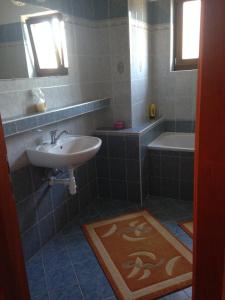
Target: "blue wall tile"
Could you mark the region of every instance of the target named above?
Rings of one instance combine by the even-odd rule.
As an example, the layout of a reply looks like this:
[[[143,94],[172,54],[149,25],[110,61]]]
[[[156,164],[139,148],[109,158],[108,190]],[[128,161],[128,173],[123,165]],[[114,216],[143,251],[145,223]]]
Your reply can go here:
[[[52,186],[51,189],[52,201],[54,210],[56,209],[64,203],[67,198],[67,196],[66,189],[64,185],[57,184],[57,185]]]
[[[42,219],[39,223],[39,228],[41,241],[41,245],[42,245],[49,241],[55,234],[55,225],[54,220],[53,213],[50,213],[49,215]]]
[[[29,131],[33,129],[51,124],[56,122],[65,120],[69,118],[73,118],[84,114],[92,112],[109,107],[111,99],[103,99],[95,100],[88,102],[84,103],[81,105],[77,105],[63,109],[49,112],[41,114],[32,115],[26,118],[22,117],[16,120],[8,121],[3,123],[5,135],[6,136],[14,135],[22,132]]]
[[[40,220],[49,214],[49,212],[52,212],[53,210],[53,206],[51,194],[50,189],[51,188],[47,186],[43,186],[45,187],[39,189],[34,195],[36,204],[37,216],[39,220]]]
[[[60,230],[64,227],[67,222],[79,214],[79,210],[84,208],[97,197],[97,178],[94,159],[78,169],[77,172],[78,177],[79,191],[77,195],[71,196],[65,186],[61,185],[49,186],[46,179],[54,174],[43,168],[38,168],[30,166],[23,168],[12,173],[12,178],[17,207],[18,216],[23,243],[24,253],[26,260],[32,256],[48,241]],[[68,175],[66,171],[58,173],[57,178],[66,178]],[[82,203],[84,206],[83,208],[78,203]]]
[[[31,175],[30,171],[28,167],[24,167],[12,173],[11,176],[13,185],[13,189],[14,195],[16,202],[20,202],[24,200],[26,198],[31,195],[33,191],[33,187]]]
[[[38,125],[38,117],[36,116],[31,117],[22,119],[19,119],[16,123],[17,131],[20,132],[26,131],[28,129],[36,128]]]
[[[168,23],[170,22],[170,0],[157,0],[159,1],[149,2],[148,5],[148,22],[152,25],[154,25]]]
[[[110,159],[110,173],[111,179],[118,180],[126,180],[126,171],[125,160],[123,159]]]
[[[35,200],[32,195],[31,195],[21,202],[17,204],[17,212],[19,217],[20,229],[20,230],[22,233],[31,227],[36,223],[36,204]]]
[[[78,198],[78,194],[76,195],[69,195],[68,197],[67,204],[68,212],[68,216],[69,220],[71,220],[75,217],[74,216],[78,215],[79,211],[79,205]],[[97,184],[95,181],[95,187],[97,190]],[[97,197],[95,196],[93,195],[93,197]]]
[[[110,182],[109,178],[98,178],[98,192],[99,196],[105,198],[109,198],[111,194],[110,191]]]
[[[108,155],[108,139],[107,135],[103,135],[97,134],[95,135],[100,138],[102,141],[102,145],[98,153],[97,152],[97,157],[99,156],[103,157],[107,157]]]
[[[126,176],[128,181],[140,181],[140,161],[138,160],[134,160],[128,159],[130,160],[126,160],[126,170],[127,174]]]
[[[79,190],[86,186],[88,182],[88,169],[86,164],[84,165],[82,165],[79,169],[75,171],[76,183],[77,181],[78,190]]]
[[[16,128],[16,122],[11,122],[13,123],[5,124],[3,125],[4,131],[5,136],[9,136],[15,133],[17,129]]]
[[[22,235],[23,249],[24,256],[26,260],[27,260],[33,256],[40,248],[41,246],[40,238],[39,234],[38,225],[35,225],[28,230]]]
[[[17,22],[18,23],[12,23],[8,24],[0,25],[0,43],[5,43],[18,42],[22,42],[23,40],[22,28],[21,23]]]
[[[125,181],[111,180],[111,191],[112,199],[123,200],[127,200],[127,186]]]
[[[109,17],[109,13],[108,0],[95,0],[94,3],[94,15],[96,20],[107,19]]]
[[[121,17],[128,17],[128,0],[110,0],[109,2],[109,6],[110,18]]]
[[[100,178],[108,178],[109,176],[109,165],[108,160],[107,158],[97,157],[97,176]]]
[[[125,137],[123,136],[109,136],[108,138],[109,156],[109,157],[114,158],[124,158],[125,156]]]
[[[68,211],[66,202],[61,205],[62,206],[57,207],[54,213],[55,219],[56,230],[57,232],[65,226],[65,225],[68,221],[69,220],[68,215]]]
[[[140,186],[140,182],[135,182],[129,181],[127,182],[128,194],[128,199],[130,202],[139,203],[140,203],[141,199],[141,195],[140,191],[141,187]]]
[[[126,158],[129,159],[134,159],[138,160],[139,158],[139,137],[133,136],[127,136],[126,139]]]

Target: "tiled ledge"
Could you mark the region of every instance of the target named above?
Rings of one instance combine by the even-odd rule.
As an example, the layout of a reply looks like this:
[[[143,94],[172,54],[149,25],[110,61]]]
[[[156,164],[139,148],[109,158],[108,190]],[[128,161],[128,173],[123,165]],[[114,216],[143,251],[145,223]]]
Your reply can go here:
[[[128,128],[120,130],[116,130],[111,128],[98,128],[95,132],[99,134],[108,135],[136,135],[141,136],[147,132],[147,131],[164,122],[164,118],[162,117],[159,118],[154,120],[152,120],[136,127]]]
[[[110,103],[110,98],[103,99],[95,100],[79,104],[59,109],[39,114],[17,118],[17,119],[3,121],[4,132],[6,137],[32,130],[37,128],[55,123],[83,115],[89,113],[109,107]]]

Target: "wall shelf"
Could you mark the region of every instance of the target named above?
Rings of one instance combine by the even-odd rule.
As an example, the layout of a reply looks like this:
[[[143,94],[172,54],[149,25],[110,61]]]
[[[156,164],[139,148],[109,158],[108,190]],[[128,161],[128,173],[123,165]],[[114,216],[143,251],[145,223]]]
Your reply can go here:
[[[105,99],[100,99],[87,102],[67,107],[33,115],[20,117],[15,119],[7,120],[3,121],[3,125],[5,137],[7,137],[29,131],[34,129],[52,124],[69,119],[87,114],[93,112],[104,109],[109,107],[111,99],[109,98],[103,98]]]

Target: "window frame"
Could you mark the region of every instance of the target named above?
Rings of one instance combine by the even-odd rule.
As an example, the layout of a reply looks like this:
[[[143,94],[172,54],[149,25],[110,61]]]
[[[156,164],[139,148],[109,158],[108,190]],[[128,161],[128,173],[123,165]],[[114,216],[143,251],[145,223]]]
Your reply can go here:
[[[196,1],[194,0],[174,0],[174,70],[191,70],[198,69],[198,64],[199,58],[195,59],[182,59],[182,51],[183,31],[183,3],[185,2],[192,1]]]
[[[68,67],[65,67],[64,58],[64,54],[62,44],[60,50],[62,54],[62,63],[60,58],[60,54],[55,44],[56,57],[58,66],[56,69],[40,68],[38,57],[36,49],[32,32],[31,27],[33,24],[37,24],[42,22],[47,21],[51,22],[53,18],[57,18],[59,21],[63,21],[63,17],[61,13],[54,13],[50,14],[30,17],[26,20],[26,24],[30,41],[33,55],[34,59],[34,65],[37,76],[41,77],[50,76],[59,76],[68,75]]]

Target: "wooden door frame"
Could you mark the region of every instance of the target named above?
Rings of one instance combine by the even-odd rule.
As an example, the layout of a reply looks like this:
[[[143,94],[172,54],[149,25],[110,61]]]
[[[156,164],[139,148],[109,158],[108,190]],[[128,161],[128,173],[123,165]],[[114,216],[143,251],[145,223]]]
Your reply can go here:
[[[15,202],[13,198],[11,182],[10,183],[9,169],[7,159],[7,155],[3,129],[0,116],[0,243],[1,247],[0,254],[0,261],[1,259],[0,268],[1,279],[0,288],[0,299],[9,300],[18,299],[29,300],[30,298],[28,288],[27,278],[20,236],[19,226]]]
[[[202,0],[202,12],[200,52],[197,107],[196,128],[195,174],[194,234],[193,296],[193,300],[222,300],[225,244],[225,0]]]

